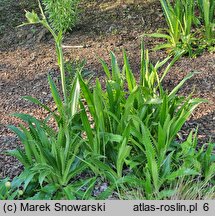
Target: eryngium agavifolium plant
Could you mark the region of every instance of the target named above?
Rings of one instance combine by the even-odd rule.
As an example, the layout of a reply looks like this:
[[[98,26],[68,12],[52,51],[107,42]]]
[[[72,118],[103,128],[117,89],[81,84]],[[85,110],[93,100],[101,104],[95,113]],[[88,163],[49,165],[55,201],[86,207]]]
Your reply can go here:
[[[111,52],[111,68],[102,59],[101,62],[107,77],[105,83],[106,87],[104,91],[98,78],[95,87],[92,89],[79,77],[81,89],[88,106],[89,111],[93,119],[93,126],[92,128],[83,105],[81,105],[81,115],[83,126],[87,136],[88,147],[92,154],[101,156],[100,160],[94,160],[97,165],[101,175],[105,177],[113,185],[117,185],[118,190],[126,190],[126,185],[141,188],[144,192],[144,196],[148,199],[157,198],[161,199],[165,197],[172,196],[176,193],[171,186],[182,177],[185,181],[190,177],[193,181],[200,178],[204,179],[206,185],[210,185],[213,178],[214,164],[211,149],[214,145],[210,144],[205,157],[202,150],[196,151],[197,145],[196,133],[191,132],[186,141],[181,144],[178,140],[178,133],[193,111],[204,100],[196,98],[180,96],[177,93],[186,81],[192,78],[195,73],[190,73],[176,86],[169,92],[163,88],[162,82],[171,67],[181,54],[176,55],[162,71],[160,70],[170,59],[170,56],[154,65],[150,62],[148,52],[142,45],[141,54],[141,59],[140,80],[136,79],[134,74],[130,66],[126,53],[123,53],[124,59],[124,65],[122,69],[119,66],[115,55]],[[205,160],[212,166],[211,170],[206,172]]]
[[[85,146],[85,142],[82,136],[78,105],[80,98],[80,88],[79,79],[76,74],[69,89],[66,88],[65,77],[64,63],[62,45],[62,32],[56,33],[56,31],[51,28],[43,12],[41,5],[39,4],[41,12],[41,17],[37,15],[34,11],[30,12],[26,12],[27,23],[21,25],[37,24],[41,24],[50,31],[55,41],[57,53],[58,63],[60,71],[63,97],[61,97],[61,93],[54,82],[50,75],[48,77],[51,93],[56,107],[55,111],[35,98],[28,96],[24,98],[40,106],[50,113],[49,117],[43,120],[38,120],[33,116],[26,114],[15,114],[13,115],[25,122],[25,125],[21,124],[17,127],[13,126],[8,126],[12,131],[16,133],[23,145],[24,149],[19,149],[19,148],[9,151],[9,154],[15,156],[23,165],[25,169],[22,176],[28,181],[23,180],[25,185],[24,189],[27,190],[33,181],[35,183],[34,188],[39,191],[37,194],[36,198],[47,198],[44,194],[44,186],[53,190],[49,197],[54,197],[51,195],[55,194],[54,198],[59,199],[57,194],[66,193],[69,198],[74,198],[81,189],[83,184],[84,185],[95,183],[95,178],[90,176],[86,181],[83,180],[77,184],[67,187],[70,182],[74,179],[77,180],[77,176],[88,167],[91,167],[89,155],[84,155]],[[56,127],[55,129],[46,122],[52,116],[56,123]],[[77,196],[82,198],[87,197],[85,193]]]

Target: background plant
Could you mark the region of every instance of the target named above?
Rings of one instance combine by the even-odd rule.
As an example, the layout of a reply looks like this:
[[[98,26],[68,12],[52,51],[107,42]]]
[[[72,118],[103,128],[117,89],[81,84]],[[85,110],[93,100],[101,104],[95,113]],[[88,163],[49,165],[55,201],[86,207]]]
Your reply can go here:
[[[155,49],[168,49],[169,51],[170,52],[175,51],[173,52],[182,51],[189,52],[190,56],[192,53],[192,49],[191,45],[194,39],[194,37],[191,31],[191,28],[193,24],[194,14],[194,0],[176,0],[173,5],[171,4],[169,0],[160,0],[165,18],[168,26],[168,28],[163,30],[167,33],[158,33],[150,34],[149,36],[167,39],[167,43],[165,43],[161,45],[156,46]]]
[[[215,41],[215,13],[214,15],[215,7],[215,2],[212,0],[208,1],[204,0],[198,0],[198,6],[200,13],[200,19],[204,27],[204,37],[206,41],[209,45],[209,46],[213,46],[215,44],[214,39]]]
[[[201,0],[197,1],[193,0],[177,0],[173,2],[166,0],[160,0],[165,18],[168,28],[162,30],[152,34],[144,34],[151,37],[162,38],[167,41],[161,45],[157,45],[154,49],[165,49],[169,52],[175,52],[182,51],[189,54],[189,56],[197,55],[202,52],[206,47],[211,51],[214,44],[214,1]],[[198,9],[201,16],[198,17],[195,15],[197,10]],[[204,28],[200,27],[202,22],[203,27]],[[198,8],[196,7],[198,1]]]

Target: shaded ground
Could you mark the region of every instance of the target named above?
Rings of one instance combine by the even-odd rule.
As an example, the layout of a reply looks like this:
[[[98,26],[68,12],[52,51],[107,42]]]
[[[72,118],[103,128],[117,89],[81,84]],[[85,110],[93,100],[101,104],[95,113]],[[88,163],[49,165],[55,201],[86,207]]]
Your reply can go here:
[[[56,81],[58,80],[58,69],[56,63],[54,43],[50,36],[45,30],[40,27],[34,27],[14,28],[24,20],[24,9],[36,8],[34,1],[23,1],[1,0],[0,11],[0,122],[0,178],[8,175],[12,177],[20,171],[21,167],[14,158],[1,154],[6,150],[15,148],[19,143],[13,133],[8,130],[6,126],[10,124],[18,125],[18,120],[8,115],[17,112],[24,112],[29,114],[33,114],[40,119],[47,114],[44,111],[35,106],[24,101],[20,96],[31,95],[47,103],[51,103],[51,97],[46,78],[48,72],[52,74]],[[94,71],[96,75],[102,79],[104,75],[98,60],[98,56],[104,58],[107,62],[109,59],[109,53],[112,49],[118,57],[120,62],[122,57],[121,52],[124,47],[127,51],[133,68],[138,74],[140,45],[140,36],[145,32],[154,32],[158,28],[164,27],[165,23],[162,14],[160,5],[158,1],[137,1],[133,4],[128,4],[114,5],[114,1],[88,1],[84,0],[82,4],[83,11],[76,29],[72,32],[65,35],[64,45],[83,45],[87,48],[73,49],[66,49],[65,54],[66,60],[83,59],[87,59],[86,69]],[[189,71],[198,71],[199,73],[186,84],[180,94],[187,94],[194,89],[194,96],[209,99],[209,104],[202,104],[193,115],[189,122],[187,122],[182,132],[182,136],[187,136],[187,129],[194,128],[199,124],[199,136],[201,143],[206,142],[211,138],[215,142],[215,112],[215,54],[204,53],[203,55],[195,59],[183,58],[177,62],[168,75],[165,81],[165,87],[172,89]],[[165,56],[164,52],[150,53],[153,62]],[[146,46],[150,48],[155,42],[147,38]]]

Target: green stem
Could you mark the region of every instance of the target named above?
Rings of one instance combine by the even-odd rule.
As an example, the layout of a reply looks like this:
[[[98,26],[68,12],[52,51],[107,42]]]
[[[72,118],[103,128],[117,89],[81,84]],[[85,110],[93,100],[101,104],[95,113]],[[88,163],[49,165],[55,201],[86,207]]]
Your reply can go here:
[[[62,88],[64,97],[64,101],[66,105],[67,103],[67,98],[66,85],[65,76],[64,63],[63,54],[61,42],[60,41],[57,45],[58,52],[58,56],[59,62],[58,62],[60,69],[61,76]]]
[[[45,20],[44,20],[41,22],[45,28],[47,28],[54,38],[56,45],[58,61],[58,64],[60,69],[61,79],[62,89],[64,97],[64,101],[66,105],[67,103],[67,99],[66,84],[65,77],[64,62],[62,46],[62,39],[59,32],[59,35],[56,35],[56,34],[49,25],[47,21]]]
[[[40,23],[46,28],[47,28],[50,33],[51,33],[54,38],[56,46],[57,51],[58,63],[60,69],[61,79],[62,89],[64,97],[64,101],[66,105],[67,103],[67,97],[66,86],[65,77],[64,62],[62,46],[62,37],[61,33],[58,33],[58,35],[55,33],[48,23],[48,22],[43,11],[40,1],[38,0],[39,6],[43,19]]]

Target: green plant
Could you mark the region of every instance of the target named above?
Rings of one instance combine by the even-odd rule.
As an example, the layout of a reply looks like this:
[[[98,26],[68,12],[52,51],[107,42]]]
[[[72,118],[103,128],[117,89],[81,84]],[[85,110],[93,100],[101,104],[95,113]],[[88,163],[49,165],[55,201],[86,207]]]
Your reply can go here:
[[[175,191],[171,196],[167,197],[172,200],[199,200],[206,199],[204,200],[214,199],[215,197],[215,187],[211,185],[206,183],[203,181],[191,178],[187,178],[186,180],[182,180],[184,179],[182,178],[177,181],[175,181],[173,186],[172,186],[175,190]]]
[[[18,199],[23,195],[23,191],[14,185],[14,183],[9,181],[9,178],[5,178],[5,179],[0,180],[0,200],[12,200],[16,198],[17,199]]]
[[[192,44],[195,40],[195,39],[192,33],[191,28],[193,24],[194,16],[194,0],[176,0],[173,5],[171,4],[169,0],[160,0],[164,14],[168,27],[168,29],[164,29],[165,33],[160,33],[146,34],[147,36],[166,39],[167,41],[168,42],[161,45],[156,46],[155,49],[168,49],[168,52],[172,52],[183,51],[192,55],[193,47],[192,49]]]
[[[191,132],[186,140],[182,143],[174,142],[165,154],[166,155],[165,159],[161,160],[159,155],[156,150],[157,144],[155,140],[151,135],[149,131],[145,128],[145,135],[143,132],[142,143],[142,148],[139,149],[144,154],[139,159],[141,160],[138,166],[133,168],[132,171],[131,182],[123,182],[128,184],[120,190],[122,199],[190,199],[201,199],[214,198],[215,194],[214,181],[215,174],[214,169],[215,164],[214,158],[215,154],[210,151],[214,148],[214,144],[209,144],[207,148],[203,151],[204,146],[200,149],[197,149],[197,130],[195,133]],[[208,172],[205,176],[205,168]],[[135,163],[135,158],[133,162]]]
[[[203,37],[206,43],[206,46],[209,46],[209,48],[214,49],[212,48],[215,44],[215,38],[214,40],[215,34],[215,29],[214,31],[215,25],[214,13],[215,7],[215,2],[212,0],[198,0],[198,6],[200,13],[200,20],[202,21],[204,28],[204,37]]]
[[[215,4],[213,0],[197,0],[199,1],[191,0],[176,0],[172,4],[170,0],[160,0],[168,28],[164,29],[160,32],[149,34],[144,34],[144,35],[157,38],[161,38],[168,41],[160,45],[157,45],[154,49],[156,50],[161,49],[165,49],[170,53],[174,52],[183,51],[185,55],[187,52],[191,56],[197,55],[207,48],[213,51],[214,39],[214,10]],[[200,14],[199,18],[196,17],[194,12],[196,12],[196,6],[197,1]],[[202,21],[204,29],[203,31],[200,25]],[[204,34],[201,32],[204,31]],[[196,28],[193,27],[196,26]]]
[[[84,60],[75,60],[73,61],[66,61],[64,65],[65,69],[66,77],[66,85],[68,90],[66,91],[70,91],[71,86],[71,82],[72,84],[75,76],[76,76],[77,72],[81,74],[82,77],[85,81],[86,79],[89,84],[95,74],[94,72],[85,68],[86,61]]]
[[[97,178],[80,178],[76,179],[73,183],[63,187],[61,185],[54,183],[48,183],[42,186],[38,182],[31,170],[26,168],[21,174],[17,176],[10,182],[8,178],[0,180],[0,200],[12,200],[16,199],[29,200],[56,200],[65,199],[69,200],[80,199],[96,199],[92,195],[92,190],[96,184]],[[106,197],[105,195],[102,196]]]
[[[31,116],[26,114],[17,114],[14,116],[18,117],[27,123],[29,130],[22,125],[20,125],[21,130],[13,126],[8,127],[15,132],[19,137],[24,146],[24,151],[20,149],[11,150],[9,154],[16,157],[26,168],[31,170],[32,174],[32,179],[34,175],[38,175],[38,178],[41,185],[45,182],[50,183],[56,183],[65,186],[73,178],[79,173],[86,168],[86,163],[84,163],[78,158],[83,158],[83,153],[80,146],[83,145],[83,141],[80,136],[77,132],[72,131],[67,135],[64,130],[66,128],[60,127],[56,134],[50,127],[49,127],[43,123]]]
[[[117,147],[116,143],[123,141],[123,131],[126,130],[129,120],[130,110],[134,109],[133,99],[136,97],[141,90],[136,83],[137,83],[132,72],[125,52],[124,53],[124,67],[121,74],[115,55],[111,52],[111,59],[112,71],[109,70],[107,64],[101,59],[102,64],[107,77],[106,86],[106,91],[102,90],[101,83],[97,79],[95,88],[91,91],[88,85],[83,80],[81,76],[79,77],[81,89],[88,105],[89,112],[93,118],[93,122],[96,133],[97,141],[93,140],[93,133],[87,118],[86,113],[82,114],[82,121],[87,123],[83,125],[89,138],[89,142],[93,148],[94,153],[104,155],[106,152],[111,157],[116,159],[115,150]],[[169,60],[169,57],[162,62],[158,62],[155,67],[149,63],[148,54],[144,55],[144,51],[142,48],[142,57],[141,82],[140,86],[144,86],[145,90],[147,87],[148,93],[141,100],[144,102],[150,103],[152,97],[156,103],[156,88],[159,88],[160,83],[156,86],[153,85],[157,81],[158,75],[156,70]],[[173,63],[178,59],[180,55],[177,55],[168,66],[164,72],[163,79]],[[126,84],[128,87],[128,91],[125,91]],[[150,69],[153,74],[148,74]],[[146,62],[144,59],[146,56]]]
[[[42,107],[50,113],[50,116],[46,119],[42,121],[37,119],[32,116],[25,114],[13,114],[18,118],[27,123],[27,127],[21,124],[20,123],[19,128],[10,125],[10,129],[16,133],[24,146],[24,150],[16,149],[8,152],[9,154],[15,156],[24,166],[27,171],[23,173],[29,181],[28,184],[32,181],[38,182],[42,190],[38,192],[36,197],[40,197],[47,188],[51,187],[52,189],[50,196],[54,198],[58,196],[59,193],[68,189],[67,185],[72,181],[75,181],[78,175],[91,166],[90,161],[90,157],[84,152],[85,148],[85,142],[82,137],[82,133],[78,107],[80,90],[79,80],[77,74],[74,78],[72,83],[68,89],[65,79],[65,68],[62,47],[62,32],[56,33],[50,26],[47,21],[40,4],[39,5],[41,11],[42,19],[34,12],[26,12],[26,17],[29,22],[22,25],[33,24],[41,24],[47,28],[55,39],[58,60],[58,64],[60,69],[61,80],[63,96],[63,101],[61,98],[60,93],[50,75],[49,74],[48,79],[53,99],[57,108],[54,112],[47,106],[36,99],[28,96],[24,98]],[[58,127],[55,129],[48,125],[47,121],[49,117],[53,117]],[[90,177],[86,181],[91,181],[94,177]],[[72,186],[69,188],[72,190]]]
[[[168,186],[166,186],[164,191],[159,193],[157,196],[153,196],[152,199],[161,200],[161,199],[170,200],[207,200],[214,199],[215,197],[215,187],[200,180],[198,180],[193,177],[190,177],[186,178],[182,177],[177,179],[176,179]],[[146,200],[147,196],[143,188],[141,187],[135,186],[137,187],[127,185],[124,189],[125,190],[121,190],[121,198],[124,200]]]
[[[189,74],[170,92],[163,89],[162,82],[171,67],[182,53],[176,55],[173,59],[163,71],[163,74],[158,74],[159,68],[169,61],[170,57],[154,65],[150,63],[148,52],[142,45],[141,54],[141,60],[140,81],[136,80],[134,75],[130,67],[126,53],[124,51],[124,66],[121,72],[115,56],[112,52],[111,55],[111,68],[110,70],[105,62],[101,60],[102,65],[107,77],[105,91],[101,86],[101,84],[97,78],[95,87],[91,90],[80,76],[80,84],[83,95],[87,103],[87,107],[93,120],[90,123],[87,117],[85,106],[81,105],[81,117],[89,145],[89,150],[94,155],[101,155],[101,159],[94,162],[100,168],[96,172],[109,180],[113,186],[120,192],[119,187],[124,188],[124,185],[131,185],[142,188],[147,199],[158,197],[163,197],[171,194],[169,188],[176,178],[189,177],[194,180],[197,176],[201,176],[207,179],[203,171],[198,169],[196,164],[203,163],[203,159],[198,163],[197,156],[201,153],[195,151],[196,145],[196,139],[192,140],[192,132],[185,143],[181,144],[182,147],[188,145],[193,153],[192,158],[195,156],[196,160],[188,162],[191,155],[183,149],[175,149],[175,145],[180,147],[180,144],[176,142],[178,133],[195,108],[205,100],[198,99],[192,99],[191,95],[187,97],[177,96],[177,93],[184,83],[191,78],[195,74]],[[208,174],[210,182],[212,178]],[[212,154],[211,150],[208,155]]]
[[[48,18],[51,23],[51,25],[55,30],[60,32],[60,31],[64,32],[68,30],[71,30],[76,24],[78,16],[78,6],[79,0],[63,0],[65,1],[59,0],[54,0],[56,1],[50,0],[42,0],[42,1],[45,6],[45,10],[48,16]]]
[[[186,141],[182,143],[172,142],[170,146],[162,149],[162,156],[157,149],[159,145],[156,139],[155,140],[145,126],[143,128],[143,134],[142,141],[138,142],[143,144],[140,149],[143,153],[140,160],[145,162],[141,164],[139,160],[139,165],[138,169],[134,169],[134,171],[138,177],[144,181],[143,190],[147,199],[155,197],[166,196],[172,196],[177,192],[171,187],[183,177],[183,181],[198,182],[203,185],[208,186],[213,185],[214,180],[214,161],[212,162],[214,155],[210,152],[208,160],[211,164],[210,170],[205,176],[205,170],[207,167],[200,155],[202,154],[202,150],[196,150],[197,139],[195,135],[191,132]],[[211,147],[209,147],[207,151],[210,151]],[[143,177],[143,173],[145,173],[145,178]],[[160,139],[162,139],[162,133]]]

